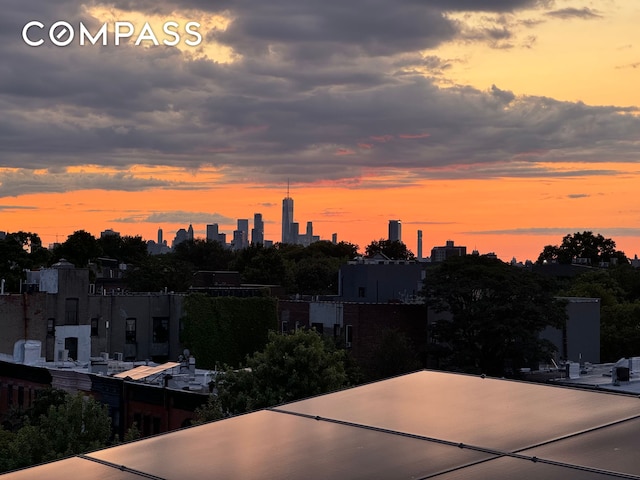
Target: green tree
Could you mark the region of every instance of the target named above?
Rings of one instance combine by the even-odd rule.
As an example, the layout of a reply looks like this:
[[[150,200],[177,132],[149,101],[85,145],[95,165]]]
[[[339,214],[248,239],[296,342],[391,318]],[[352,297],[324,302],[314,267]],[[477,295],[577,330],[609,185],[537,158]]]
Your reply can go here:
[[[69,394],[63,390],[55,388],[48,388],[38,392],[38,396],[29,409],[25,413],[31,424],[35,425],[39,425],[41,418],[46,417],[52,407],[57,408],[65,404]]]
[[[280,335],[273,332],[269,333],[269,342],[263,351],[257,352],[246,359],[246,369],[227,371],[218,387],[220,404],[223,412],[242,413],[340,389],[348,386],[348,378],[345,368],[345,351],[337,349],[313,330],[301,330],[289,335]]]
[[[266,248],[260,245],[252,245],[238,252],[237,258],[233,264],[233,267],[240,272],[245,283],[263,284],[280,285],[290,290],[293,283],[293,263],[286,260],[278,248],[272,247]]]
[[[638,286],[637,282],[639,277],[638,272],[629,265],[621,265],[615,268],[591,270],[575,278],[571,283],[560,295],[599,298],[601,306],[600,313],[600,352],[602,361],[616,361],[620,358],[636,355],[638,346],[640,342],[640,302],[637,298],[636,293]]]
[[[124,438],[124,442],[129,442],[137,440],[141,438],[141,433],[136,422],[133,422],[133,423],[129,429],[125,433]]]
[[[340,265],[344,262],[337,258],[318,256],[305,258],[296,263],[294,268],[295,282],[297,288],[296,293],[312,295],[329,294],[338,294],[338,277]]]
[[[377,241],[373,241],[365,248],[365,254],[367,257],[371,257],[379,253],[381,253],[391,259],[396,260],[411,260],[416,259],[414,255],[406,246],[403,242],[396,240],[393,241],[389,240],[381,239]]]
[[[97,402],[91,397],[79,393],[75,395],[67,395],[64,404],[57,407],[51,406],[46,416],[41,416],[39,424],[40,428],[47,440],[53,459],[81,453],[97,449],[107,445],[111,432],[111,420],[108,414],[108,407]]]
[[[624,300],[631,302],[640,301],[640,268],[636,268],[629,264],[623,264],[613,268],[607,269],[612,278],[616,280],[617,283],[624,293]]]
[[[312,243],[306,247],[299,245],[280,245],[279,250],[286,258],[297,262],[305,258],[314,257],[328,257],[340,259],[345,261],[350,260],[358,255],[358,246],[347,242],[341,242],[334,244],[330,241],[322,240]]]
[[[615,278],[611,275],[609,270],[595,269],[597,270],[591,270],[580,275],[573,279],[571,283],[564,291],[559,293],[563,296],[568,296],[594,298],[601,298],[601,306],[611,306],[623,301],[625,293]]]
[[[111,434],[111,420],[108,414],[108,407],[100,404],[92,398],[79,393],[75,395],[66,395],[63,403],[58,404],[57,393],[53,393],[49,398],[51,403],[47,412],[42,414],[36,419],[27,417],[24,425],[14,434],[12,443],[7,447],[11,453],[12,462],[11,469],[24,467],[98,449],[107,445]]]
[[[207,402],[200,407],[199,407],[194,411],[195,415],[195,424],[200,424],[218,420],[223,418],[226,416],[219,398],[217,395],[213,394],[209,396],[209,397]]]
[[[18,292],[20,289],[20,282],[26,278],[23,270],[42,267],[48,263],[50,254],[47,249],[43,248],[41,241],[37,234],[29,232],[18,231],[13,233],[8,233],[4,239],[0,240],[0,277],[5,280],[5,291]]]
[[[547,326],[561,327],[566,318],[564,304],[554,298],[555,288],[549,279],[536,276],[529,271],[510,266],[498,260],[482,256],[452,257],[434,269],[428,277],[425,290],[428,306],[440,314],[432,329],[432,338],[440,343],[443,366],[475,373],[483,373],[499,376],[532,364],[550,355],[553,347],[550,343],[539,339],[539,333]]]
[[[411,341],[404,333],[391,329],[386,329],[380,332],[380,341],[373,350],[369,360],[364,362],[363,367],[366,371],[370,380],[375,380],[394,376],[414,371],[419,368],[420,365],[417,354]]]
[[[133,264],[135,265],[145,260],[148,255],[146,243],[141,236],[129,236],[107,235],[98,239],[97,242],[104,256],[118,260],[119,263]]]
[[[182,242],[175,246],[174,251],[175,258],[194,265],[197,270],[228,270],[230,265],[234,258],[234,252],[221,243],[216,241],[211,241],[199,239],[195,239]]]
[[[55,261],[65,258],[65,259],[79,268],[86,267],[90,261],[93,261],[102,255],[102,249],[97,239],[87,231],[79,230],[68,236],[65,242],[55,247],[53,253],[53,257]]]
[[[589,260],[592,265],[597,265],[601,262],[611,262],[615,259],[620,264],[628,263],[628,260],[623,251],[616,250],[616,243],[611,239],[603,237],[601,234],[594,234],[588,230],[581,233],[578,232],[564,236],[559,246],[548,245],[544,247],[538,258],[537,263],[550,262],[555,262],[563,264],[571,264],[575,258],[585,258]]]
[[[640,345],[640,302],[623,303],[605,306],[603,305],[601,311],[601,360],[607,362],[613,362],[623,357],[630,357],[638,355],[638,345]]]
[[[295,280],[295,293],[315,295],[320,294],[338,294],[338,277],[340,266],[357,256],[359,246],[346,242],[334,243],[327,241],[317,241],[306,247],[289,245],[283,246],[280,250],[285,259],[293,262],[293,273]]]
[[[0,474],[18,467],[15,466],[14,450],[13,446],[15,439],[15,435],[9,431],[0,426]]]
[[[145,292],[155,292],[164,290],[165,288],[169,291],[180,292],[187,292],[192,283],[194,270],[194,265],[177,258],[171,254],[166,254],[162,255],[149,255],[133,268],[128,270],[125,275],[125,280],[130,291]]]

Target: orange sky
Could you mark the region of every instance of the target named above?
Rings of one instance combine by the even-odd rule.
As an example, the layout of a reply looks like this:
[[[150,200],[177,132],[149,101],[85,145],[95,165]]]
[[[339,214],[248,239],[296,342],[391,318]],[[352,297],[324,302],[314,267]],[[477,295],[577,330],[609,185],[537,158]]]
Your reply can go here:
[[[252,218],[255,211],[264,214],[266,239],[280,241],[281,202],[290,176],[295,218],[303,232],[306,221],[313,221],[316,235],[357,243],[363,249],[372,240],[386,237],[388,219],[402,219],[404,242],[416,254],[416,230],[423,230],[423,255],[447,240],[508,260],[534,259],[546,244],[558,244],[565,234],[588,229],[614,239],[628,257],[640,252],[640,225],[637,108],[640,104],[640,60],[637,27],[640,22],[640,5],[627,1],[593,2],[573,0],[503,12],[443,12],[443,17],[458,30],[455,36],[416,48],[401,43],[397,51],[374,50],[393,38],[362,47],[356,39],[352,57],[347,43],[353,41],[347,33],[332,57],[295,57],[300,53],[275,34],[264,41],[265,51],[238,38],[256,33],[240,22],[252,12],[211,12],[169,9],[163,14],[117,10],[111,6],[77,7],[98,21],[128,20],[159,25],[168,19],[197,19],[212,36],[198,49],[172,50],[155,57],[157,50],[88,51],[19,47],[16,51],[0,49],[0,61],[17,68],[21,58],[32,61],[29,72],[48,61],[69,65],[76,78],[88,77],[59,98],[42,103],[36,89],[61,80],[52,74],[39,85],[22,76],[31,93],[16,92],[21,82],[0,83],[0,102],[7,101],[9,116],[43,141],[13,133],[1,137],[12,148],[0,152],[0,229],[36,231],[46,244],[63,240],[75,230],[84,229],[97,236],[105,228],[154,240],[159,226],[170,243],[177,229],[193,223],[197,236],[204,237],[206,223],[217,223],[230,239],[237,218]],[[100,65],[131,71],[131,82],[116,73],[106,86],[98,86]],[[117,142],[134,132],[142,139],[101,150],[98,144],[105,131]],[[71,155],[54,141],[68,132],[64,145],[88,142]],[[324,123],[316,120],[328,114],[323,105],[339,110],[342,103],[350,106]],[[243,108],[259,95],[268,105],[245,114]],[[115,95],[103,107],[93,106],[91,96]],[[414,101],[424,109],[425,123],[413,108]],[[81,59],[97,62],[85,71]],[[402,123],[402,108],[413,122]],[[213,97],[208,112],[199,108]],[[232,35],[215,38],[228,27]],[[150,109],[143,101],[158,102]]]
[[[411,186],[388,188],[347,188],[330,184],[292,186],[291,195],[295,202],[294,219],[301,223],[301,232],[307,221],[314,221],[314,233],[328,240],[335,231],[339,239],[356,243],[363,249],[372,239],[386,238],[388,220],[400,218],[403,223],[403,241],[417,254],[416,231],[423,230],[423,250],[425,257],[433,245],[442,245],[449,239],[483,253],[493,251],[506,261],[515,256],[518,260],[535,259],[545,244],[558,244],[565,233],[593,229],[616,240],[618,247],[631,256],[639,250],[637,231],[621,231],[619,225],[634,225],[640,215],[637,206],[638,173],[605,176],[552,179],[426,180]],[[158,227],[164,228],[164,238],[170,242],[178,228],[185,228],[192,221],[197,236],[204,237],[207,214],[212,216],[208,223],[219,222],[221,231],[231,237],[236,218],[252,218],[255,211],[264,214],[266,238],[279,241],[281,232],[281,202],[287,187],[265,188],[251,184],[217,185],[211,189],[173,191],[161,189],[139,192],[111,192],[100,190],[84,190],[60,194],[37,194],[20,196],[20,203],[36,206],[35,210],[5,210],[2,214],[7,231],[26,229],[37,231],[45,243],[64,240],[69,233],[83,228],[98,236],[102,230],[110,228],[128,235],[140,234],[147,239],[155,239]],[[190,211],[167,221],[145,221],[152,212]],[[543,225],[551,231],[525,231],[528,225]],[[233,220],[217,219],[216,213]],[[607,164],[607,168],[627,166]],[[184,173],[186,179],[194,176]]]

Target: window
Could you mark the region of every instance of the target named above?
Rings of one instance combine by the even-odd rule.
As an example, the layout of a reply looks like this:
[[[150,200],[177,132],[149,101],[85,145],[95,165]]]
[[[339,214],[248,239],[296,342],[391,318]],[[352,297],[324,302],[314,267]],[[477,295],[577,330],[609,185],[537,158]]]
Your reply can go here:
[[[79,323],[78,307],[79,303],[79,298],[67,298],[65,301],[65,325],[78,325]]]
[[[78,338],[76,337],[69,337],[65,338],[65,349],[68,350],[68,356],[70,359],[77,360],[78,358]]]
[[[153,343],[167,343],[169,338],[169,317],[153,317]]]
[[[335,338],[339,337],[341,332],[341,328],[340,324],[334,324],[333,329],[333,334],[334,338]]]
[[[346,347],[350,347],[352,346],[353,336],[353,330],[352,325],[346,325],[345,331],[345,335]]]
[[[364,287],[358,287],[358,296],[359,298],[363,298],[366,297],[366,288]]]
[[[7,385],[7,405],[9,406],[13,405],[13,385]]]
[[[282,321],[281,324],[281,333],[287,333],[289,329],[288,325],[288,321]]]
[[[99,336],[99,321],[98,317],[95,317],[91,318],[91,336]]]
[[[20,408],[24,407],[24,388],[23,386],[19,386],[18,389],[18,405]]]
[[[47,321],[47,336],[54,336],[55,334],[55,319],[53,318],[49,318]]]
[[[127,318],[125,326],[125,344],[136,344],[136,318]]]

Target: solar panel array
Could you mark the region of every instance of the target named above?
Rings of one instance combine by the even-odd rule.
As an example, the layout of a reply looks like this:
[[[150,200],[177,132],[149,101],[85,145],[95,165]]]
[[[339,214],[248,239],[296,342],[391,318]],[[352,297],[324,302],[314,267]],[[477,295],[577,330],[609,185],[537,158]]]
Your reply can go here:
[[[124,479],[251,479],[255,478],[320,479],[332,478],[359,479],[512,479],[640,479],[640,399],[634,396],[429,371],[423,371],[167,434],[8,474],[9,479],[46,478],[50,479],[87,478]]]

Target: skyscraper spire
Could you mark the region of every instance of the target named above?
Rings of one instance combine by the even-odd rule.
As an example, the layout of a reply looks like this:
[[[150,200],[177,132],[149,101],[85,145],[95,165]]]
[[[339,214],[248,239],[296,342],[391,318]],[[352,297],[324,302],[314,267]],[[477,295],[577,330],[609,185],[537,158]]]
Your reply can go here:
[[[290,183],[289,185],[289,178],[287,181],[287,193],[286,197],[282,200],[282,243],[292,243],[292,244],[297,242],[297,236],[292,231],[294,221],[293,218],[293,199],[289,195],[289,191]]]

